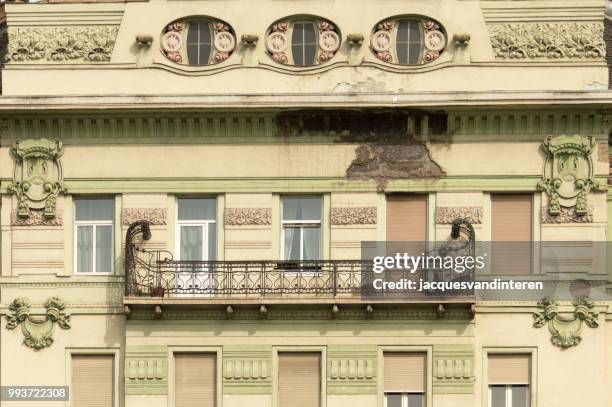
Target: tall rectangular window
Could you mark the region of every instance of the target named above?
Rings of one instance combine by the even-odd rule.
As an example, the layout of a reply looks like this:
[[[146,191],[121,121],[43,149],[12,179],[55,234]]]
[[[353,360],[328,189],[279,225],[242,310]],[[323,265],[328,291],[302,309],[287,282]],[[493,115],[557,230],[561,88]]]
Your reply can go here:
[[[94,198],[82,199],[75,199],[75,235],[76,269],[77,273],[113,273],[114,224],[115,206],[113,198]]]
[[[216,353],[174,353],[175,389],[175,407],[215,407],[217,398],[217,357]]]
[[[387,232],[387,240],[392,241],[414,241],[425,242],[427,239],[427,226],[428,202],[427,195],[417,194],[393,194],[387,196],[387,222],[386,226]]]
[[[278,352],[278,407],[320,407],[321,401],[321,352]]]
[[[383,357],[384,383],[384,391],[385,407],[425,407],[426,393],[426,366],[427,354],[423,352],[384,352]]]
[[[72,402],[72,407],[114,407],[114,355],[72,355],[71,366],[71,373],[70,398]]]
[[[513,275],[530,274],[532,265],[532,243],[533,223],[532,194],[491,194],[491,265],[493,274],[502,275]]]
[[[177,244],[180,260],[195,261],[209,261],[216,260],[216,198],[178,198],[178,202],[177,231],[176,235],[178,240]]]
[[[322,201],[320,197],[286,197],[282,199],[282,229],[283,259],[300,261],[303,260],[319,260],[321,252]]]
[[[530,407],[530,394],[531,356],[528,354],[488,354],[488,363],[489,407]]]

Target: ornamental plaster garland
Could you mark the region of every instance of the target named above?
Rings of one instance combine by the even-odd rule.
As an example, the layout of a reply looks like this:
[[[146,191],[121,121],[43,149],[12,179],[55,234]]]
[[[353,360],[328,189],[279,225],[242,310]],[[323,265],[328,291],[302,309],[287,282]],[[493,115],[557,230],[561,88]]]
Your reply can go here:
[[[490,36],[493,49],[497,58],[504,59],[601,59],[605,56],[605,46],[603,38],[603,23],[509,23],[507,24],[493,24],[489,25]]]
[[[8,34],[8,47],[6,55],[7,62],[14,63],[37,61],[44,61],[56,63],[79,62],[106,62],[110,61],[116,38],[119,30],[118,26],[92,26],[88,27],[78,26],[67,26],[65,27],[9,27]]]

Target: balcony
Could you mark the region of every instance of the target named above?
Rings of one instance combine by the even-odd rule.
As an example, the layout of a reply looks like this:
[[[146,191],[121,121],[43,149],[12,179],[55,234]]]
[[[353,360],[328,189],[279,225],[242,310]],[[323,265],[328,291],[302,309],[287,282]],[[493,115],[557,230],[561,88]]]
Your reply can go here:
[[[139,234],[145,240],[150,239],[150,230],[146,222],[137,222],[129,228],[126,239],[126,282],[124,303],[128,305],[147,304],[171,305],[176,304],[207,305],[242,304],[246,305],[275,304],[362,304],[385,303],[474,303],[474,292],[467,290],[456,290],[443,297],[433,296],[426,292],[413,291],[400,295],[372,295],[373,262],[368,260],[258,261],[176,261],[170,252],[141,249],[134,241]],[[414,280],[421,278],[431,281],[461,281],[474,278],[470,271],[458,277],[452,270],[440,269],[424,269],[415,274],[402,270],[392,271],[393,280],[409,279]]]

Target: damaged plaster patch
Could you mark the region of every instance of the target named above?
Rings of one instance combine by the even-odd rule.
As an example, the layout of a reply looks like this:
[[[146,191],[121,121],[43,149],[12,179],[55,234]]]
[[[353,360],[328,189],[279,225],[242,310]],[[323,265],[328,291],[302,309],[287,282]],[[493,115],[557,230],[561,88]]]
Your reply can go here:
[[[382,92],[386,91],[386,83],[383,81],[376,81],[374,78],[368,77],[365,80],[356,82],[355,83],[343,82],[338,83],[333,89],[333,92],[338,93],[368,92]]]
[[[412,141],[404,145],[362,145],[356,148],[356,157],[352,162],[347,170],[347,177],[352,178],[368,178],[383,182],[388,179],[417,178],[438,178],[444,176],[444,172],[438,164],[433,161],[425,144]]]

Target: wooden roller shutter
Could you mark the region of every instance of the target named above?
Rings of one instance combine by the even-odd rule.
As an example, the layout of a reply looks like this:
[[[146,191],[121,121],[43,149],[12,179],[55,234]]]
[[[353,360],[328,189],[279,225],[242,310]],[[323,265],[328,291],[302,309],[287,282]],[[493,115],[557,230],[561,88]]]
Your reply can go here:
[[[530,354],[488,354],[488,385],[509,385],[513,384],[528,385],[530,381]]]
[[[426,353],[408,352],[384,352],[384,391],[390,393],[413,392],[426,392]]]
[[[70,389],[71,393],[72,407],[113,407],[114,391],[114,355],[73,355],[71,373],[72,377]]]
[[[217,394],[216,366],[217,356],[215,353],[177,353],[174,355],[175,365],[175,407],[215,407]]]
[[[533,215],[532,202],[534,197],[530,194],[491,194],[491,235],[492,273],[499,275],[511,275],[530,274],[532,265],[532,243]]]
[[[387,240],[394,241],[416,241],[423,242],[427,240],[427,195],[405,194],[400,194],[396,195],[387,195],[387,202],[386,226],[387,234]]]
[[[319,407],[321,398],[321,354],[317,352],[284,352],[278,354],[278,385],[279,407]]]

